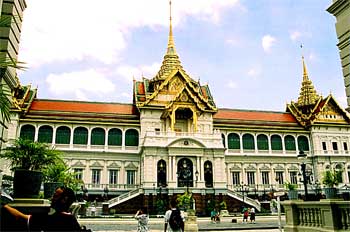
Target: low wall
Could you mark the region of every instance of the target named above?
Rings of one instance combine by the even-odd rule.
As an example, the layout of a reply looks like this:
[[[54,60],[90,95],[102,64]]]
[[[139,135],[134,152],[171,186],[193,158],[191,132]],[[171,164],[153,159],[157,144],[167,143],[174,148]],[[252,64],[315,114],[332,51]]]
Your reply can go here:
[[[320,231],[328,232],[335,231],[350,231],[350,201],[336,200],[307,201],[294,200],[281,202],[285,209],[286,223],[284,230],[286,232],[302,232],[313,231],[311,232]]]

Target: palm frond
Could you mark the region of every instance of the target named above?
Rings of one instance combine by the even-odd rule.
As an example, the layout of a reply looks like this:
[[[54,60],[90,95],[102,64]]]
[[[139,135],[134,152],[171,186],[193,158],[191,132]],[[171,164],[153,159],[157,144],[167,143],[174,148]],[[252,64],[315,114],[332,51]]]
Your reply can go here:
[[[0,110],[1,118],[6,122],[10,121],[10,109],[12,104],[11,103],[10,97],[11,97],[9,90],[6,89],[4,85],[0,85]]]

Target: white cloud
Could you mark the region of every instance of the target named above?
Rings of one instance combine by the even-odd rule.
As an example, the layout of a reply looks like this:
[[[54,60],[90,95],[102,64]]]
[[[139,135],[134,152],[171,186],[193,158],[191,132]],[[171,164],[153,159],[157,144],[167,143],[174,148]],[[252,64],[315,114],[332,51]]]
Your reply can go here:
[[[115,86],[112,82],[107,79],[100,73],[92,69],[87,70],[68,73],[56,74],[49,74],[46,81],[49,86],[49,91],[55,95],[61,97],[69,96],[73,96],[77,99],[82,100],[88,100],[87,95],[91,94],[94,95],[105,95],[111,93],[115,91]]]
[[[290,39],[295,42],[299,40],[299,39],[302,35],[301,32],[297,31],[293,31],[291,32],[290,33]]]
[[[116,71],[116,73],[124,78],[127,83],[128,81],[128,83],[134,78],[136,79],[140,77],[152,78],[157,72],[160,68],[161,64],[159,63],[153,63],[153,64],[146,66],[148,65],[141,65],[136,67],[127,65],[123,65],[118,67]]]
[[[237,84],[231,80],[228,82],[228,87],[232,89],[233,89],[237,88]]]
[[[109,64],[118,61],[120,52],[127,47],[127,35],[134,28],[146,26],[153,27],[159,25],[168,26],[169,11],[168,8],[168,1],[164,0],[154,0],[150,1],[138,0],[119,1],[111,0],[99,0],[98,2],[90,0],[31,0],[25,12],[22,33],[20,59],[26,62],[32,67],[56,61],[73,60],[83,60],[91,58],[103,63]],[[174,26],[189,16],[215,21],[219,20],[222,11],[230,7],[239,5],[239,0],[186,0],[186,1],[173,1],[173,24]]]
[[[263,35],[262,42],[262,46],[265,52],[270,52],[271,50],[271,48],[276,41],[276,38],[275,38],[270,35],[265,35],[264,37]]]
[[[249,76],[254,77],[259,76],[261,72],[260,68],[252,68],[250,69],[249,69],[247,73],[248,75]]]

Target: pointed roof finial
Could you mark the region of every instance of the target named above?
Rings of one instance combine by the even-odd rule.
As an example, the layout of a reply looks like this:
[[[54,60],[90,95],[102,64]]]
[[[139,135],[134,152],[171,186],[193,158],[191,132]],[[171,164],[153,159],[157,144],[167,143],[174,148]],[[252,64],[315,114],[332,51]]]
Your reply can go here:
[[[304,56],[302,56],[303,74],[302,86],[298,100],[298,104],[301,106],[311,106],[315,104],[316,102],[320,97],[316,92],[316,91],[312,82],[309,78],[308,75],[305,63]],[[302,44],[301,47],[302,49]]]
[[[175,45],[173,36],[172,23],[172,4],[171,0],[169,0],[169,16],[170,14],[169,21],[169,34],[168,43],[167,54],[176,54]]]
[[[182,70],[181,62],[180,61],[179,57],[176,52],[174,40],[173,36],[172,23],[172,2],[173,1],[169,0],[169,7],[170,15],[169,20],[170,18],[169,31],[168,44],[166,52],[161,66],[160,69],[157,74],[152,80],[159,81],[165,80],[168,74],[177,69]]]

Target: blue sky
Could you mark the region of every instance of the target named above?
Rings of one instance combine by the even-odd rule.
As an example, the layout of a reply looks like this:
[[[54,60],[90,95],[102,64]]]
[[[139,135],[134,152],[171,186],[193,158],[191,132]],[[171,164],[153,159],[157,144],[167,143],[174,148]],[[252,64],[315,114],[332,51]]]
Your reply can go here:
[[[199,79],[202,84],[208,83],[218,108],[285,111],[287,101],[297,100],[301,86],[302,74],[301,56],[304,55],[310,78],[319,94],[326,96],[330,93],[334,95],[340,105],[346,108],[346,100],[334,24],[336,19],[326,11],[332,1],[327,0],[172,0],[173,10],[173,28],[176,48],[183,66],[187,73],[195,80]],[[29,69],[19,74],[22,85],[31,83],[33,87],[38,87],[38,99],[56,99],[132,103],[132,79],[140,80],[144,76],[150,79],[158,72],[166,50],[169,27],[169,15],[168,0],[98,0],[27,0],[27,8],[24,15],[19,59],[27,63]],[[299,48],[302,42],[303,49]]]

